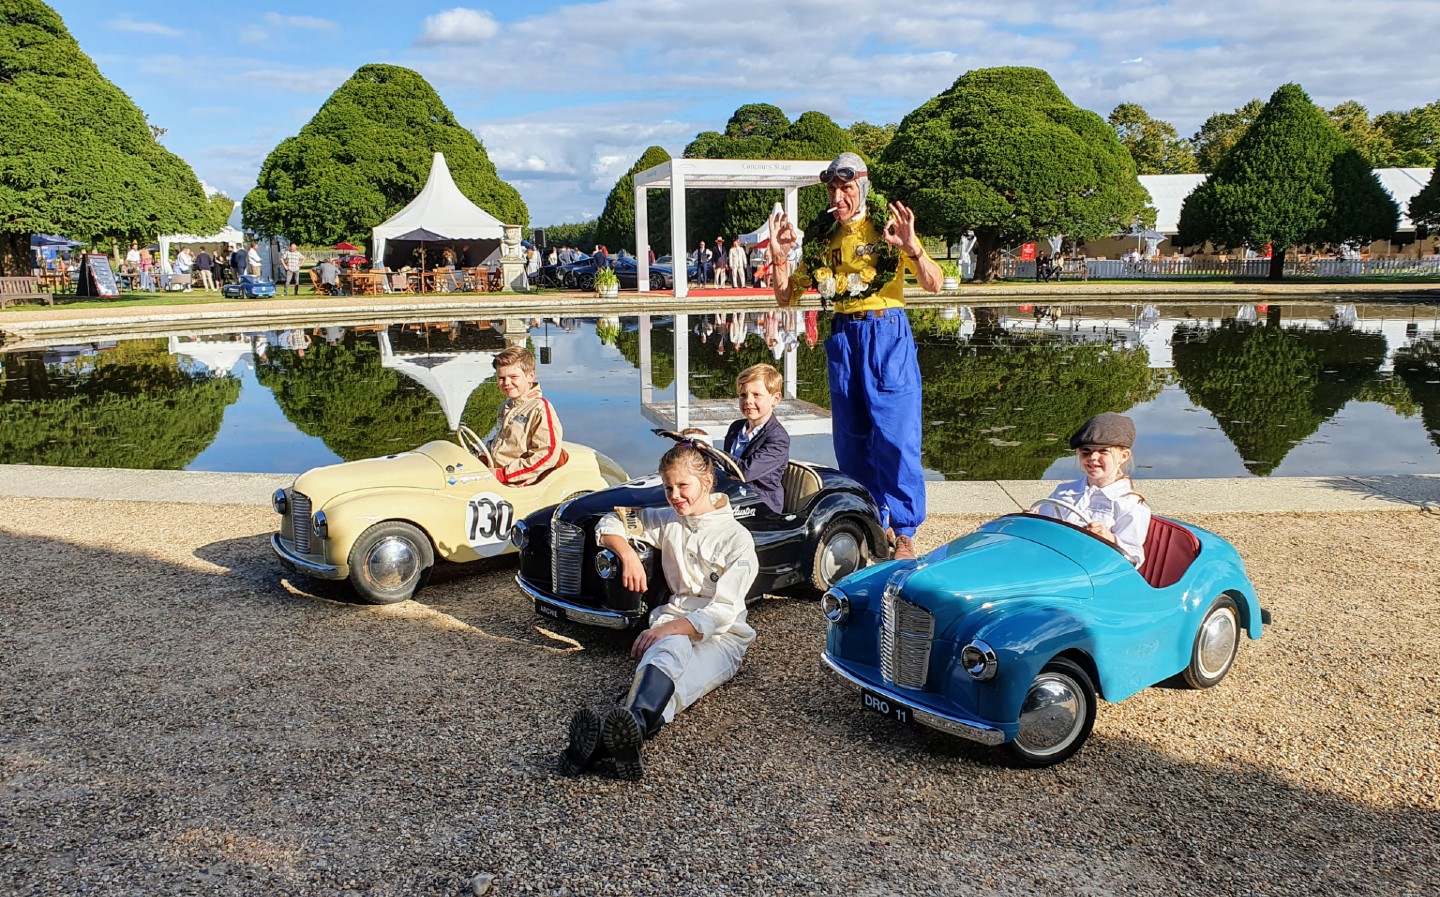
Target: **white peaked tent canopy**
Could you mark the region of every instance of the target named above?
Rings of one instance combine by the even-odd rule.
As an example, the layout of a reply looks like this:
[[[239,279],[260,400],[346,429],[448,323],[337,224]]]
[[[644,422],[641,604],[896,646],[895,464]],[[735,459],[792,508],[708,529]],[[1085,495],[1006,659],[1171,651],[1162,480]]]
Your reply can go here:
[[[404,208],[386,221],[372,229],[373,258],[377,264],[383,263],[387,241],[418,228],[424,228],[452,240],[494,240],[497,247],[503,235],[503,224],[465,197],[454,182],[442,152],[435,152],[428,180],[420,194]]]
[[[474,390],[494,374],[493,361],[498,352],[457,352],[397,354],[393,351],[388,332],[380,332],[379,339],[382,367],[400,372],[423,386],[438,399],[450,430],[454,431],[460,425],[463,412]],[[489,422],[481,421],[481,426],[488,429]]]
[[[248,338],[238,337],[228,340],[191,340],[172,335],[168,339],[167,351],[173,355],[183,355],[212,372],[220,374],[233,373],[243,360],[252,355],[252,344]]]
[[[714,189],[782,189],[785,212],[798,229],[798,189],[819,182],[819,173],[830,164],[830,160],[741,160],[680,158],[668,161],[639,173],[634,177],[638,291],[648,293],[648,189],[670,189],[671,245],[677,275],[684,270],[683,260],[690,244],[687,236],[684,194],[687,188]],[[687,278],[682,275],[674,278],[675,297],[680,298],[688,294]]]

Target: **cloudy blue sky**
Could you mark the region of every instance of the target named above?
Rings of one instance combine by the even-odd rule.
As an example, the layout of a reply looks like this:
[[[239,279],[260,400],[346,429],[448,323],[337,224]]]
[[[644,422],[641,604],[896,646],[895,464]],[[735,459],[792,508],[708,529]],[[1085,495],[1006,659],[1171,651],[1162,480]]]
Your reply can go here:
[[[362,64],[381,62],[411,67],[427,78],[461,122],[479,134],[502,176],[519,188],[537,225],[581,220],[597,215],[614,180],[652,143],[676,153],[699,131],[722,128],[731,111],[747,102],[775,102],[792,117],[816,108],[842,123],[895,121],[974,67],[1024,65],[1045,68],[1074,102],[1104,115],[1119,102],[1136,101],[1189,136],[1206,117],[1297,80],[1324,106],[1356,98],[1376,113],[1440,100],[1440,70],[1433,61],[1435,35],[1440,34],[1440,0],[1208,0],[1204,3],[911,0],[898,6],[855,0],[730,3],[681,0],[604,0],[596,3],[502,2],[464,6],[434,2],[248,3],[218,7],[200,3],[63,0],[52,4],[101,70],[168,132],[162,142],[190,163],[202,179],[238,198],[252,186],[263,159],[279,141],[298,132],[330,94]]]

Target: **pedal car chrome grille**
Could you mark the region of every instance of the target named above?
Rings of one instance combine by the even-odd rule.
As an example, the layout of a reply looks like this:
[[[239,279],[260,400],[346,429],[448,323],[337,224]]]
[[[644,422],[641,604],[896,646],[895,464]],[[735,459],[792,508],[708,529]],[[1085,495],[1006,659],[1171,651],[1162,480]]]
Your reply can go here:
[[[307,554],[311,551],[311,500],[303,494],[298,492],[292,492],[290,500],[291,517],[296,552]]]
[[[553,515],[551,532],[552,546],[551,569],[552,587],[558,596],[577,596],[581,593],[582,571],[585,543],[585,533],[581,528],[560,519],[568,502],[558,505]]]
[[[887,586],[882,601],[882,623],[880,639],[881,671],[885,681],[908,688],[923,688],[926,682],[934,630],[934,617],[928,610],[899,598],[897,589]]]

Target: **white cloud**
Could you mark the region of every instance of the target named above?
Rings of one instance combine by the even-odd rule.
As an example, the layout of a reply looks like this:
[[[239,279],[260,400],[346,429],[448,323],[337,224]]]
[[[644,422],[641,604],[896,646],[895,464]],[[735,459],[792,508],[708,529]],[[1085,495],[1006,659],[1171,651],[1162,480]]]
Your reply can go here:
[[[159,23],[134,20],[127,15],[123,15],[107,23],[108,27],[115,30],[132,33],[147,34],[171,37],[177,37],[182,35],[184,31]]]
[[[268,11],[264,17],[266,23],[275,27],[287,29],[339,29],[339,23],[333,20],[309,16],[290,16]]]
[[[472,45],[486,42],[500,31],[499,26],[488,12],[460,7],[430,16],[425,19],[422,32],[415,42],[417,46]]]

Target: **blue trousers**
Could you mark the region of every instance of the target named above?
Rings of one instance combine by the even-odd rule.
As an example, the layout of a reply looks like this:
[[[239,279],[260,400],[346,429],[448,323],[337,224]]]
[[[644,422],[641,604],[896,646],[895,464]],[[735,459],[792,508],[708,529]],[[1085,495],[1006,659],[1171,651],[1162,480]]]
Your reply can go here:
[[[898,535],[912,536],[926,515],[924,474],[921,466],[922,394],[916,347],[904,309],[886,309],[879,318],[869,314],[857,320],[834,320],[831,336],[825,341],[830,389],[834,448],[839,468],[869,488],[885,519]]]

